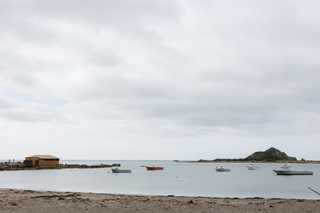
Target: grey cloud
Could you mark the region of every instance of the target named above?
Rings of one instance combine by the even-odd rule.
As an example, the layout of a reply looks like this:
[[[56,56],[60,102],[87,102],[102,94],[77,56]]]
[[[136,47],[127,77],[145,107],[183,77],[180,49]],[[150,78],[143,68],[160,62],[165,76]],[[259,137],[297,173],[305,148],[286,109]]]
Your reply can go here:
[[[58,123],[60,122],[67,123],[68,121],[67,115],[60,111],[60,109],[55,106],[48,106],[47,104],[31,102],[15,101],[9,101],[5,99],[1,100],[0,98],[0,118],[4,119],[10,122],[14,121],[15,122],[30,122],[28,123],[40,122],[49,123],[54,122]]]
[[[316,127],[319,122],[319,64],[318,60],[319,50],[319,4],[315,1],[301,3],[297,1],[191,1],[125,1],[111,0],[107,1],[57,0],[52,1],[0,1],[0,8],[0,58],[0,96],[0,115],[3,126],[21,121],[28,124],[43,123],[49,128],[57,128],[56,124],[70,123],[72,131],[68,133],[71,143],[76,143],[73,133],[80,131],[89,135],[101,131],[108,140],[117,141],[119,135],[130,142],[143,140],[144,135],[156,138],[158,145],[167,140],[173,143],[179,138],[192,138],[192,143],[198,146],[198,135],[202,135],[202,141],[222,141],[213,145],[222,146],[230,140],[250,140],[260,144],[262,136],[268,136],[271,142],[280,140],[292,139],[294,134],[317,135]]]
[[[118,54],[118,53],[113,51],[111,48],[105,47],[103,48],[95,45],[89,44],[85,44],[87,45],[82,44],[82,48],[84,56],[84,58],[87,62],[93,66],[104,69],[104,68],[113,67],[117,65],[125,62]]]
[[[43,14],[55,17],[68,18],[85,21],[90,21],[95,24],[100,23],[108,23],[115,26],[128,25],[128,23],[139,23],[143,21],[160,21],[167,20],[174,16],[176,11],[176,6],[170,1],[121,1],[111,0],[105,1],[101,0],[95,1],[95,4],[84,0],[73,0],[69,1],[34,1],[34,3],[29,5],[30,10],[34,9]]]
[[[45,70],[47,66],[44,62],[32,61],[28,60],[28,58],[16,53],[12,52],[0,52],[1,61],[0,64],[0,75],[3,77],[0,80],[2,82],[2,86],[10,87],[10,85],[16,85],[21,88],[28,88],[37,87],[41,85],[41,83],[39,79],[38,80],[36,74]]]
[[[5,99],[0,97],[0,108],[1,110],[14,108],[14,104],[13,104]]]
[[[36,1],[23,1],[19,2],[19,6],[12,2],[7,2],[2,4],[5,11],[12,11],[2,14],[5,18],[1,20],[6,27],[6,31],[12,31],[17,33],[22,38],[40,42],[44,39],[53,39],[57,40],[61,34],[57,31],[53,31],[50,27],[50,21],[54,21],[67,23],[71,26],[74,24],[81,24],[93,31],[99,32],[99,28],[112,29],[117,29],[128,35],[138,37],[151,35],[144,23],[156,24],[160,22],[170,22],[176,19],[176,13],[177,9],[174,3],[170,1],[110,1],[95,1],[95,3],[81,0],[77,1]]]
[[[91,99],[95,100],[104,100],[112,102],[112,100],[117,100],[132,101],[136,100],[137,101],[145,99],[169,98],[173,98],[174,88],[171,88],[171,85],[166,82],[163,82],[155,80],[139,78],[135,79],[127,78],[122,75],[105,75],[105,76],[92,80],[92,84],[91,87],[78,92],[79,98]]]

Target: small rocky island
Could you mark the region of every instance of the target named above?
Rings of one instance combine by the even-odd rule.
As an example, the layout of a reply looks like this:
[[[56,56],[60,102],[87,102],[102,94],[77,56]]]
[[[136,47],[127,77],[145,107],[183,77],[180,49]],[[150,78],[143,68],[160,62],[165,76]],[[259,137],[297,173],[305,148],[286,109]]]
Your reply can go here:
[[[306,159],[297,160],[297,158],[295,157],[288,156],[286,153],[279,150],[273,147],[270,148],[264,151],[258,151],[244,158],[225,159],[217,158],[219,159],[209,160],[205,160],[201,159],[196,162],[282,162],[299,163],[299,162],[303,163],[307,163]]]

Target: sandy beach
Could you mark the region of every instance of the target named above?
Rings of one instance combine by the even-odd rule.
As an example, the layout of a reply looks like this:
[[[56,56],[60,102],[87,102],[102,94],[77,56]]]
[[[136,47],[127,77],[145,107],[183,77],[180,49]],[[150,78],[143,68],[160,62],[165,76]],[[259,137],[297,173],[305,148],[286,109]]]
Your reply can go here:
[[[197,197],[167,196],[148,196],[126,195],[87,193],[61,192],[24,190],[0,189],[0,213],[16,212],[21,213],[65,212],[74,213],[80,213],[84,212],[89,213],[112,212],[128,212],[132,213],[139,212],[153,212],[157,213],[166,212],[219,212],[223,213],[236,212],[267,212],[278,213],[288,212],[292,213],[297,212],[319,212],[320,206],[320,200],[288,199],[274,199],[252,198],[241,199],[235,198],[219,198]]]

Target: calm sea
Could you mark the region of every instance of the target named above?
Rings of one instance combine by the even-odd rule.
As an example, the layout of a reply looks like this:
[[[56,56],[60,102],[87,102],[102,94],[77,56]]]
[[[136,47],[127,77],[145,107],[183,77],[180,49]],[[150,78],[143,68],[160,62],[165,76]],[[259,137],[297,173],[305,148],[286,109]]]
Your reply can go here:
[[[215,167],[221,165],[216,163],[176,163],[172,161],[138,161],[100,160],[98,161],[64,161],[61,163],[74,163],[91,165],[104,163],[108,164],[117,163],[121,163],[123,169],[131,169],[133,173],[123,174],[113,174],[110,168],[94,169],[73,169],[51,170],[19,171],[0,171],[0,188],[60,191],[107,193],[124,194],[157,195],[194,196],[217,197],[237,197],[241,198],[250,197],[283,198],[320,199],[320,196],[311,191],[308,186],[320,192],[320,164],[291,164],[295,170],[310,170],[314,171],[314,175],[300,176],[276,176],[272,170],[281,166],[283,164],[271,163],[254,164],[260,167],[260,170],[248,170],[245,163],[222,163],[223,166],[231,169],[231,172],[220,173],[215,171]],[[140,166],[152,164],[159,166],[164,166],[164,171],[146,171],[145,167]]]

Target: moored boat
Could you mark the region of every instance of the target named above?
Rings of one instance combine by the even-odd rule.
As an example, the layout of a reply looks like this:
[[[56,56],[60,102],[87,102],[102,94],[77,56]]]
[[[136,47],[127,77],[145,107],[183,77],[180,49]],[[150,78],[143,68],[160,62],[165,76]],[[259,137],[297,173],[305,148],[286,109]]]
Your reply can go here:
[[[131,173],[131,170],[129,169],[120,169],[118,167],[110,169],[112,170],[112,173]]]
[[[302,171],[292,170],[292,167],[290,166],[286,163],[279,169],[274,169],[273,171],[278,175],[313,175],[313,171]]]
[[[225,168],[222,166],[218,166],[215,168],[217,172],[230,172],[231,170],[227,168]]]
[[[151,165],[153,166],[146,166],[147,170],[162,170],[165,168],[163,167],[155,166]]]

